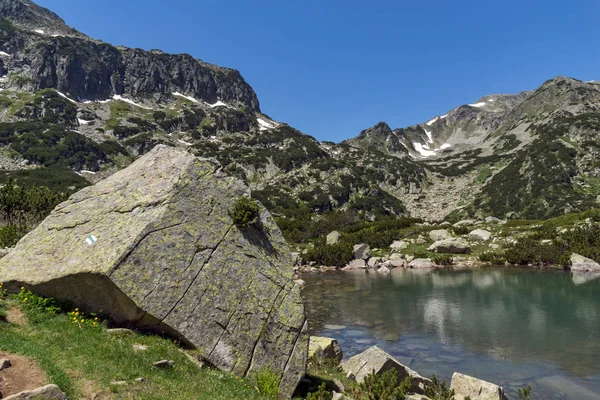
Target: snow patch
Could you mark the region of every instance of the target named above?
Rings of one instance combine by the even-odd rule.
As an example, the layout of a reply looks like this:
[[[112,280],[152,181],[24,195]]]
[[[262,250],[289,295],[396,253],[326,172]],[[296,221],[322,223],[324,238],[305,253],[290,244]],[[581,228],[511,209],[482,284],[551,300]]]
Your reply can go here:
[[[496,100],[492,99],[488,99],[488,102],[493,102]]]
[[[7,53],[3,51],[0,51],[0,56],[6,57],[10,57],[10,54]]]
[[[44,34],[45,33],[44,30],[40,29],[35,29],[34,31],[40,34]]]
[[[425,132],[428,138],[428,142],[433,144],[432,133],[431,131],[427,131],[427,129],[424,129]]]
[[[452,145],[448,143],[444,143],[444,144],[440,146],[439,150],[443,150],[444,149],[452,147],[450,146]]]
[[[177,141],[185,145],[190,146],[194,144],[187,142],[186,142],[180,139],[176,139],[179,140]]]
[[[209,106],[213,108],[218,107],[225,107],[234,108],[229,105],[219,100],[215,103],[213,104],[209,104]]]
[[[477,108],[480,108],[486,105],[486,103],[484,102],[477,102],[479,103],[469,104],[469,106]]]
[[[134,101],[124,98],[120,95],[114,95],[113,98],[114,100],[118,100],[123,101],[127,103],[131,104],[137,107],[149,110],[153,109],[152,108],[143,106],[134,102]]]
[[[426,125],[431,126],[441,118],[438,116],[431,120],[426,123]]]
[[[192,97],[184,95],[178,92],[173,92],[173,95],[181,97],[186,99],[190,101],[195,103],[199,103],[200,102],[196,99]]]
[[[276,124],[265,120],[261,118],[257,118],[257,121],[260,126],[259,129],[261,131],[266,131],[266,130],[275,128],[277,126]]]
[[[86,173],[94,175],[96,174],[95,172],[87,170],[81,170],[81,173]]]
[[[76,104],[78,102],[70,98],[63,93],[59,91],[56,91],[57,94],[62,97],[66,99],[71,102]]]
[[[78,118],[78,121],[79,125],[87,125],[91,123],[91,121],[89,121]]]
[[[427,157],[432,156],[436,154],[435,151],[433,151],[425,149],[423,145],[417,142],[413,142],[413,146],[418,153],[423,157]]]

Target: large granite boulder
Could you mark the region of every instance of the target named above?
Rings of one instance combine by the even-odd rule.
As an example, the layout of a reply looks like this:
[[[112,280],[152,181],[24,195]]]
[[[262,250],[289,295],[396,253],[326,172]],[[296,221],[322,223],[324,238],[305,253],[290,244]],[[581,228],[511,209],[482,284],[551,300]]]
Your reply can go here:
[[[164,146],[158,146],[126,168],[97,184],[82,190],[60,205],[34,230],[24,237],[12,252],[0,260],[0,281],[16,292],[22,285],[41,295],[67,300],[86,311],[104,314],[116,323],[164,332],[197,349],[202,357],[215,367],[245,376],[269,366],[281,377],[281,396],[290,397],[305,372],[308,348],[307,324],[299,289],[293,282],[291,253],[280,231],[268,212],[261,205],[259,221],[246,228],[235,225],[229,213],[237,199],[251,192],[239,179],[226,176],[211,162],[199,159],[184,151]]]
[[[571,263],[570,267],[571,271],[582,272],[600,272],[600,265],[593,260],[580,255],[576,253],[573,253],[570,258]]]
[[[489,231],[482,229],[478,229],[471,231],[469,234],[469,239],[476,241],[488,241],[491,237],[492,233]]]
[[[432,251],[439,253],[460,254],[471,253],[471,246],[464,240],[460,238],[452,238],[438,241],[432,244],[427,250]]]
[[[413,378],[413,385],[412,390],[416,393],[424,394],[425,387],[432,382],[428,379],[423,377],[411,369],[403,365],[383,350],[376,346],[374,346],[361,353],[343,362],[341,366],[348,376],[353,377],[358,383],[362,383],[366,376],[372,373],[380,375],[390,370],[395,370],[397,373],[398,382],[401,382],[409,376]]]
[[[447,239],[451,239],[453,237],[452,236],[448,230],[444,229],[440,229],[438,230],[433,230],[429,232],[429,238],[434,242]]]
[[[480,379],[455,372],[452,377],[450,389],[455,391],[455,396],[453,397],[457,400],[462,400],[468,397],[472,400],[508,400],[502,387]]]
[[[341,236],[341,234],[337,231],[333,231],[329,233],[326,238],[326,244],[331,245],[335,245],[339,243]]]
[[[310,336],[309,349],[309,358],[313,357],[319,359],[334,359],[340,362],[343,357],[343,352],[341,347],[336,339],[331,338],[314,336]]]
[[[360,244],[354,245],[353,250],[355,259],[361,259],[366,260],[370,258],[370,246],[366,244],[362,243]]]

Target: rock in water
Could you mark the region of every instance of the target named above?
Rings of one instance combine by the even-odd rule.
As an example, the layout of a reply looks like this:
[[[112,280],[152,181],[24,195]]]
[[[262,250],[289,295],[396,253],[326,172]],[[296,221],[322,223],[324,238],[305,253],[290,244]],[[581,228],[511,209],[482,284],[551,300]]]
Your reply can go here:
[[[290,397],[305,372],[308,344],[307,325],[299,288],[292,282],[293,272],[289,248],[269,213],[261,206],[260,222],[246,229],[237,227],[228,213],[235,201],[250,192],[248,187],[238,179],[223,175],[214,164],[173,148],[158,146],[126,168],[97,184],[82,190],[60,205],[34,230],[24,237],[10,254],[0,260],[0,281],[15,292],[23,285],[40,295],[69,300],[86,311],[95,312],[102,310],[115,322],[168,333],[188,345],[199,349],[206,361],[218,368],[244,376],[269,366],[282,377],[280,387],[282,396]]]
[[[570,266],[571,271],[584,272],[600,272],[600,265],[593,260],[582,256],[576,253],[573,253],[570,258],[571,264],[571,268]]]
[[[455,372],[452,377],[450,389],[455,391],[456,394],[455,399],[462,400],[467,397],[471,398],[471,400],[508,400],[502,387],[483,380]]]

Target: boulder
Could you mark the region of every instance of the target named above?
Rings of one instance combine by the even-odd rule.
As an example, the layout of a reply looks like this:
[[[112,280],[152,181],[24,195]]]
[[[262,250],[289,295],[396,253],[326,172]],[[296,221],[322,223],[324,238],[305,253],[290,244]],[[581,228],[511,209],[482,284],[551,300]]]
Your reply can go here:
[[[406,260],[402,259],[395,259],[397,258],[389,260],[389,265],[394,268],[403,268],[407,266]]]
[[[484,221],[487,223],[493,223],[497,224],[501,222],[502,221],[498,218],[491,216],[487,216]]]
[[[341,347],[338,343],[336,339],[331,338],[314,336],[310,336],[309,349],[309,358],[314,357],[321,359],[334,359],[340,362],[343,357],[343,353]]]
[[[116,323],[164,333],[199,351],[208,364],[244,377],[268,366],[281,377],[280,394],[290,398],[298,382],[305,374],[308,343],[307,325],[299,287],[294,284],[291,253],[279,229],[266,209],[260,203],[258,221],[247,227],[237,226],[229,213],[237,199],[250,194],[250,190],[242,181],[224,174],[219,166],[181,150],[159,145],[126,168],[99,182],[76,193],[54,210],[38,227],[21,239],[13,251],[0,260],[0,279],[10,291],[18,291],[22,285],[40,295],[69,301],[83,310],[100,314]]]
[[[51,384],[36,389],[25,391],[12,395],[3,398],[3,400],[67,400],[67,396],[60,389],[57,385]]]
[[[595,261],[575,253],[573,253],[570,258],[571,264],[571,268],[570,266],[571,271],[582,272],[600,272],[600,264],[596,263]]]
[[[341,237],[341,234],[337,231],[333,231],[329,233],[326,238],[326,243],[329,245],[333,245],[338,244]]]
[[[391,249],[394,251],[403,250],[407,248],[408,247],[408,243],[402,240],[398,241],[394,241],[390,246],[390,250]]]
[[[348,265],[342,268],[342,271],[354,270],[359,269],[365,269],[368,267],[363,259],[357,259],[352,261],[348,264]]]
[[[452,225],[453,227],[457,228],[469,226],[473,225],[477,222],[476,221],[471,219],[466,219],[468,220],[463,220],[459,221]]]
[[[376,271],[379,273],[386,274],[391,272],[389,268],[385,266],[383,266]]]
[[[353,248],[355,259],[360,259],[367,260],[370,256],[370,246],[366,244],[358,244],[353,246]]]
[[[370,257],[367,263],[368,267],[373,268],[380,264],[382,260],[382,258],[380,257]]]
[[[452,236],[449,231],[448,231],[444,229],[440,229],[438,230],[433,230],[429,232],[429,236],[432,241],[435,242],[442,240],[449,239],[453,238],[452,237]]]
[[[435,268],[436,264],[431,261],[433,260],[429,259],[425,259],[419,258],[421,259],[415,259],[411,261],[408,265],[409,268],[416,269],[422,269]]]
[[[455,400],[463,400],[468,396],[472,400],[508,400],[504,393],[503,388],[495,384],[462,374],[455,372],[452,377],[450,389],[455,391]]]
[[[378,347],[374,346],[342,363],[341,367],[348,376],[353,376],[358,383],[362,383],[365,377],[371,373],[380,375],[390,370],[395,370],[397,373],[398,382],[401,382],[409,376],[413,378],[413,385],[412,390],[416,393],[424,394],[424,387],[432,382],[430,380],[421,376],[416,372],[405,366],[400,363],[390,355]]]
[[[464,240],[460,238],[453,238],[434,242],[427,250],[432,251],[439,253],[462,254],[470,253],[471,249],[470,245]]]
[[[404,259],[404,255],[399,253],[393,253],[389,256],[389,260],[393,260]]]
[[[489,231],[481,229],[478,229],[474,230],[469,233],[469,237],[471,240],[478,241],[488,241],[492,235]]]

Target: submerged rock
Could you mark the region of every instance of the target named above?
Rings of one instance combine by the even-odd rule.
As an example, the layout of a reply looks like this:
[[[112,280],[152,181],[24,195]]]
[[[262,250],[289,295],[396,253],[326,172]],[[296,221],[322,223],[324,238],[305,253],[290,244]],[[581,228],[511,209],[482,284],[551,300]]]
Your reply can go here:
[[[259,222],[247,228],[237,227],[228,213],[237,199],[251,192],[241,180],[222,174],[217,166],[183,151],[163,146],[158,146],[126,168],[97,184],[82,190],[60,205],[34,230],[24,237],[10,254],[0,260],[0,281],[13,291],[25,286],[40,295],[66,300],[89,312],[101,313],[116,323],[164,332],[199,350],[207,362],[218,368],[243,376],[251,374],[268,366],[282,378],[280,386],[282,396],[291,396],[298,382],[305,372],[308,343],[307,325],[299,287],[294,284],[290,251],[277,226],[265,208],[260,206]]]
[[[421,376],[416,372],[400,363],[390,355],[378,347],[374,346],[340,364],[342,368],[349,376],[353,376],[358,383],[362,383],[365,377],[372,373],[380,375],[392,369],[397,372],[398,383],[409,377],[413,377],[413,385],[412,390],[416,393],[424,393],[425,386],[431,384],[430,380]]]
[[[508,400],[502,387],[480,379],[455,372],[452,377],[450,389],[455,391],[455,400],[462,400],[469,396],[471,400]]]

